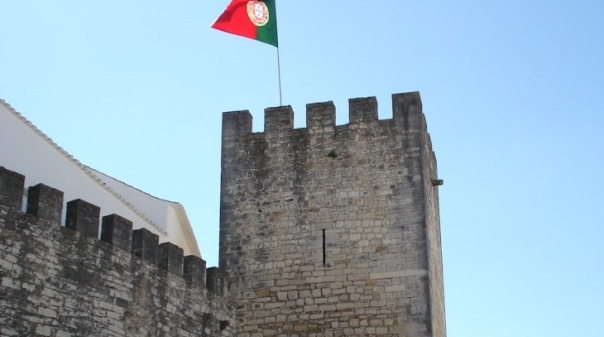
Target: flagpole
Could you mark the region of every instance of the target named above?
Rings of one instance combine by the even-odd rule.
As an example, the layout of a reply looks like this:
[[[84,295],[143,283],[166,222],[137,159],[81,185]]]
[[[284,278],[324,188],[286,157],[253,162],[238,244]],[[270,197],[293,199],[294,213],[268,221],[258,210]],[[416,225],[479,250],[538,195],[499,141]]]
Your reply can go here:
[[[279,47],[277,47],[277,54],[278,72],[279,90],[279,105],[281,106],[283,105],[282,100],[282,94],[281,79],[280,64],[280,60]]]

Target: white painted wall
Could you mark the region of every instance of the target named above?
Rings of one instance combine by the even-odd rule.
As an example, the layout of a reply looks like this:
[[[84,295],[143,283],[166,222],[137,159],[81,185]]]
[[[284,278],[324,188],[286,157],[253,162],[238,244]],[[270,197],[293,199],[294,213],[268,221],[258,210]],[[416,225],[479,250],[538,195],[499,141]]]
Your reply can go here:
[[[192,231],[186,212],[182,206],[178,203],[160,199],[116,179],[93,169],[89,168],[104,183],[120,195],[130,203],[137,209],[142,211],[150,220],[157,224],[163,224],[162,228],[167,231],[170,240],[166,240],[183,248],[185,255],[195,255],[200,256],[196,240]]]
[[[63,191],[65,202],[76,199],[81,199],[101,207],[101,217],[114,213],[132,221],[134,229],[145,228],[160,236],[160,243],[171,242],[183,248],[185,255],[201,256],[185,213],[184,218],[174,216],[174,203],[159,199],[82,165],[57,146],[54,142],[2,101],[0,101],[0,166],[25,175],[25,188],[41,183]],[[63,212],[63,223],[65,218],[65,206]]]

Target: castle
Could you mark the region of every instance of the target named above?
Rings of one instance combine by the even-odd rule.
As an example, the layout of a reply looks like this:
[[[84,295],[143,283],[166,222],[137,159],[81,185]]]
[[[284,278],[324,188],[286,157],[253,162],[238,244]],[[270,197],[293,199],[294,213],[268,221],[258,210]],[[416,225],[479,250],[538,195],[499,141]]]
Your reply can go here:
[[[348,125],[335,124],[335,106],[330,102],[307,105],[306,128],[294,129],[292,107],[266,108],[264,132],[252,133],[252,116],[247,110],[223,114],[219,268],[205,268],[205,262],[196,255],[183,256],[183,250],[169,241],[159,244],[157,235],[145,227],[132,231],[132,222],[115,213],[99,217],[99,207],[77,198],[66,204],[65,226],[60,225],[63,203],[63,192],[42,183],[28,188],[25,213],[22,209],[25,176],[0,167],[0,336],[298,336],[313,337],[326,336],[446,337],[438,197],[439,179],[419,93],[393,94],[393,118],[379,121],[376,98],[350,99]]]

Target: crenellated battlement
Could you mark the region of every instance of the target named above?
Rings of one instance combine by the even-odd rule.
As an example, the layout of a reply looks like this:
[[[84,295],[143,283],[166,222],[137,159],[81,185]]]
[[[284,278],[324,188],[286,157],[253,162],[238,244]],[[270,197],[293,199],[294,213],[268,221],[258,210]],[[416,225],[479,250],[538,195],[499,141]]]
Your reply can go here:
[[[216,268],[206,269],[206,261],[194,255],[183,256],[183,249],[169,242],[159,244],[159,236],[144,228],[134,230],[132,221],[116,214],[102,216],[100,207],[81,199],[64,202],[64,192],[43,184],[28,187],[26,201],[24,197],[25,176],[0,166],[0,295],[0,317],[12,317],[9,321],[3,320],[2,335],[89,336],[189,335],[204,336],[235,336],[234,304],[231,300],[225,272]],[[64,227],[60,224],[63,207],[67,207]],[[27,205],[23,213],[23,201]]]
[[[193,255],[184,257],[182,248],[168,242],[159,244],[159,236],[144,228],[133,230],[131,221],[116,214],[107,215],[100,218],[100,207],[79,199],[66,202],[66,218],[64,227],[79,232],[93,240],[99,238],[103,242],[116,248],[130,253],[135,257],[185,279],[188,284],[193,287],[204,287],[211,284],[207,289],[219,296],[224,296],[226,287],[216,287],[215,284],[224,284],[224,273],[214,272],[206,273],[206,262],[202,259]],[[26,207],[26,214],[45,220],[60,226],[61,216],[64,204],[62,191],[43,184],[38,184],[28,188]],[[17,210],[22,209],[25,176],[0,166],[0,204]]]
[[[354,98],[349,100],[349,124],[336,125],[336,109],[332,101],[316,103],[306,104],[306,128],[295,129],[299,133],[312,134],[323,134],[357,128],[359,124],[375,124],[379,122],[383,125],[393,123],[399,126],[404,130],[425,127],[422,116],[422,105],[419,92],[412,92],[392,95],[392,103],[393,117],[389,119],[378,120],[378,103],[376,97]],[[269,138],[279,135],[283,136],[294,129],[294,112],[290,105],[265,109],[264,118],[264,130],[259,134],[264,134]],[[252,133],[252,116],[248,110],[223,113],[223,139],[233,139],[237,137],[243,137]]]

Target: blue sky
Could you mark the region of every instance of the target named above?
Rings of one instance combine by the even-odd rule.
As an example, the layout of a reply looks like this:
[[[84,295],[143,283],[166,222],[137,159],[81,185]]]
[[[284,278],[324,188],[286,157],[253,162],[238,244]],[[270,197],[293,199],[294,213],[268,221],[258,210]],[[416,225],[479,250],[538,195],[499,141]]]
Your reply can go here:
[[[377,96],[381,118],[391,117],[391,93],[420,91],[444,186],[440,190],[448,337],[601,336],[604,298],[604,177],[604,1],[466,1],[309,1],[277,1],[284,104],[294,107],[297,127],[304,127],[305,103],[334,100],[339,125],[347,123],[347,98]],[[100,0],[0,0],[0,96],[81,162],[161,198],[182,202],[186,209],[208,265],[217,265],[218,246],[221,112],[248,109],[253,113],[255,131],[262,131],[264,108],[279,105],[276,48],[210,29],[210,25],[226,7],[229,0],[126,1]]]

